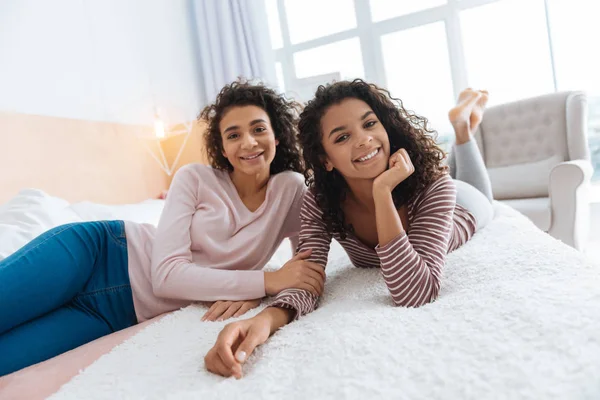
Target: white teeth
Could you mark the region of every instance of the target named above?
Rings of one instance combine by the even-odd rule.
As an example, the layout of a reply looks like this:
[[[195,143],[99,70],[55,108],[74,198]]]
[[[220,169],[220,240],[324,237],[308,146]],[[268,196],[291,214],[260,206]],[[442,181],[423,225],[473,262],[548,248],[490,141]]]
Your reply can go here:
[[[251,156],[241,157],[242,159],[247,160],[251,160],[256,158],[260,156],[261,154],[262,156],[262,153],[258,153],[258,154]]]
[[[363,162],[368,160],[375,156],[378,153],[379,149],[375,149],[374,151],[365,156],[358,159],[359,162]]]

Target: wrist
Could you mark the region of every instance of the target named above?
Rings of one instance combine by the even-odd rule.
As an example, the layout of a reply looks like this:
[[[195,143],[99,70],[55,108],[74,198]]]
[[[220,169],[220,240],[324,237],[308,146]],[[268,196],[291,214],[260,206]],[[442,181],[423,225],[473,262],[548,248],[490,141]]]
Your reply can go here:
[[[385,196],[391,196],[392,191],[393,189],[386,185],[382,184],[374,183],[372,189],[372,193],[374,198]]]
[[[267,307],[253,318],[264,319],[267,323],[270,328],[270,334],[272,334],[280,328],[285,325],[291,322],[296,311],[279,307]]]
[[[273,282],[274,274],[275,272],[264,271],[264,285],[265,293],[267,296],[271,296],[275,294],[273,287]]]

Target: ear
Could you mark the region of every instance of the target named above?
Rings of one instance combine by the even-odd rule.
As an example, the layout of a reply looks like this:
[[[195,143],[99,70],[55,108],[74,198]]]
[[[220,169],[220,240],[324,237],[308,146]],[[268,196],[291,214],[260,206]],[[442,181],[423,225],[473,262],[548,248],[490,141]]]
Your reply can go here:
[[[325,168],[328,172],[330,172],[334,169],[332,164],[331,163],[327,158],[323,163]]]
[[[279,145],[279,141],[277,138],[275,141],[276,146]]]
[[[222,153],[223,157],[227,159],[228,158],[224,150],[222,150]]]

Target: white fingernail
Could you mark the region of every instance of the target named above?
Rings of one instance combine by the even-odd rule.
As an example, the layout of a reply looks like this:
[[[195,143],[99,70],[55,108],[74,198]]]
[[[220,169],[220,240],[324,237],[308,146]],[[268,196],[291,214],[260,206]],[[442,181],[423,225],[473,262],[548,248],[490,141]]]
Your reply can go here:
[[[236,359],[240,362],[244,362],[246,358],[246,352],[242,351],[238,351],[236,354]]]

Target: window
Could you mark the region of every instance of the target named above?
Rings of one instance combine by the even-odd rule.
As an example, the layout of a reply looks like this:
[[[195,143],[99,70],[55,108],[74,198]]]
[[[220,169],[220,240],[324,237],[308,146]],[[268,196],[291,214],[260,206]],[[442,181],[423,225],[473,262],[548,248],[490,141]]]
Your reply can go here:
[[[278,85],[279,91],[283,93],[286,89],[285,88],[285,81],[284,77],[283,68],[281,62],[276,62],[275,67],[276,77]]]
[[[445,4],[446,0],[397,0],[393,1],[387,0],[370,0],[371,13],[373,21],[376,22],[396,17],[405,15],[424,10]]]
[[[600,26],[597,21],[600,10],[600,2],[584,0],[548,0],[548,17],[554,60],[557,90],[585,90],[589,97],[588,139],[595,173],[593,179],[600,182],[600,58],[595,50],[583,44],[588,41],[600,37]]]
[[[555,62],[557,90],[576,90],[584,88],[591,94],[600,95],[600,58],[597,51],[585,47],[584,42],[596,38],[600,38],[600,26],[597,19],[600,14],[600,2],[585,0],[549,0],[549,25]]]
[[[329,73],[340,72],[340,79],[364,78],[364,73],[360,48],[360,44],[358,38],[345,40],[313,48],[309,50],[301,51],[294,54],[294,62],[296,73],[296,78],[300,79]]]
[[[600,37],[600,25],[596,24],[600,11],[600,2],[589,0],[298,0],[266,0],[279,86],[302,100],[308,100],[317,85],[336,79],[362,78],[388,88],[393,96],[401,99],[406,108],[429,119],[432,127],[440,133],[439,142],[446,145],[452,140],[452,131],[447,120],[447,112],[462,89],[469,86],[488,89],[491,93],[490,105],[507,102],[560,90],[583,90],[589,93],[589,137],[596,178],[600,182],[600,59],[593,48],[594,38]]]
[[[283,46],[283,42],[281,30],[281,26],[277,4],[277,0],[265,0],[270,35],[272,48],[277,50]]]
[[[285,7],[290,36],[290,40],[292,44],[296,44],[329,35],[356,27],[356,16],[353,0],[285,0]]]
[[[468,85],[472,87],[485,88],[491,92],[490,105],[508,102],[553,92],[554,88],[551,57],[549,48],[543,0],[504,0],[486,5],[462,11],[460,17],[468,80]]]
[[[436,130],[441,134],[452,134],[452,129],[447,119],[447,111],[454,105],[453,96],[452,81],[446,41],[445,25],[442,21],[385,35],[381,37],[385,71],[387,79],[387,87],[393,96],[401,99],[405,108],[428,119],[432,128]]]

